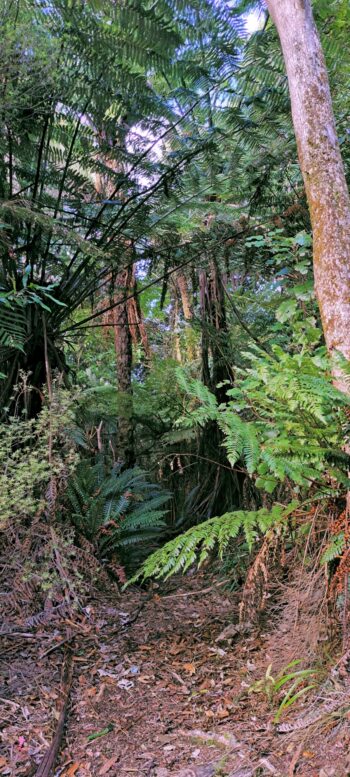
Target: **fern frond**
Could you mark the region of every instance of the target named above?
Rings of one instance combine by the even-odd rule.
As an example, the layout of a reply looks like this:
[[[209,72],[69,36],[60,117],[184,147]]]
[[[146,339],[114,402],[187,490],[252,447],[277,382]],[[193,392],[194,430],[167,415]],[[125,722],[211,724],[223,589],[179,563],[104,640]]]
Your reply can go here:
[[[165,527],[166,505],[171,495],[147,480],[146,472],[137,467],[122,471],[120,465],[113,466],[109,474],[106,473],[104,459],[100,457],[92,467],[87,461],[82,461],[69,481],[67,489],[67,499],[72,509],[72,519],[79,531],[85,534],[96,546],[102,556],[108,556],[119,547],[130,546],[144,542],[149,532],[158,532]]]
[[[321,557],[321,563],[325,564],[329,563],[335,559],[341,557],[345,546],[345,541],[344,532],[341,533],[331,538],[331,540]]]
[[[230,541],[238,536],[242,531],[250,551],[261,532],[261,527],[265,531],[271,527],[283,523],[286,517],[297,508],[295,502],[286,507],[275,505],[273,510],[269,511],[264,508],[258,511],[247,512],[241,511],[227,513],[219,517],[215,517],[191,528],[183,534],[169,542],[150,556],[130,582],[142,578],[153,577],[157,578],[168,577],[179,572],[185,572],[194,562],[203,563],[212,549],[216,546],[221,557]]]

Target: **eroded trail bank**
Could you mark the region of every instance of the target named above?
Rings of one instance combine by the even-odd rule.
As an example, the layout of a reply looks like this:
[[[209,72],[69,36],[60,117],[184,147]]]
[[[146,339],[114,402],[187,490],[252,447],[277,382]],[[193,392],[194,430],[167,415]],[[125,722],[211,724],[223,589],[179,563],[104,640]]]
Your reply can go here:
[[[286,634],[286,624],[259,631],[255,629],[220,637],[229,622],[237,623],[238,595],[227,591],[218,579],[200,574],[171,581],[151,593],[137,590],[118,597],[110,595],[92,601],[79,626],[67,623],[68,639],[61,647],[62,632],[45,639],[43,630],[28,636],[6,638],[3,659],[2,755],[0,773],[4,775],[32,775],[44,756],[58,725],[62,700],[60,670],[69,650],[73,656],[73,676],[61,749],[52,775],[63,777],[134,775],[149,777],[255,777],[272,774],[286,777],[294,774],[345,777],[349,772],[349,726],[347,680],[338,675],[332,680],[317,680],[319,689],[304,694],[281,719],[292,731],[280,731],[273,721],[277,700],[269,703],[266,692],[251,692],[253,686],[264,677],[270,661],[282,668],[288,659],[288,642],[299,637]],[[302,722],[312,709],[320,710],[320,716],[304,728]]]

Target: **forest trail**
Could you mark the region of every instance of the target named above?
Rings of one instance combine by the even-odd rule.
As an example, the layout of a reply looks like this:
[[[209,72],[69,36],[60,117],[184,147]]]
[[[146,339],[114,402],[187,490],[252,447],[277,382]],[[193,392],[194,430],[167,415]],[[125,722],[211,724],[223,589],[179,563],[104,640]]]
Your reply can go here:
[[[276,708],[270,709],[265,694],[247,693],[250,686],[264,676],[271,661],[286,665],[286,630],[272,631],[255,631],[234,637],[232,643],[216,641],[229,622],[237,622],[239,595],[226,590],[218,577],[199,574],[174,579],[151,592],[130,589],[126,597],[111,595],[93,601],[87,611],[88,617],[78,626],[71,623],[74,640],[57,649],[63,634],[50,638],[46,647],[43,633],[12,646],[13,662],[6,664],[6,649],[3,658],[4,686],[0,695],[9,699],[3,706],[2,716],[7,715],[3,732],[4,748],[0,757],[0,775],[33,775],[33,765],[40,763],[57,727],[60,695],[60,676],[64,650],[71,645],[73,660],[73,675],[64,736],[56,766],[50,773],[55,777],[113,777],[117,775],[151,777],[253,777],[265,775],[287,777],[296,774],[306,777],[345,777],[348,773],[349,725],[331,717],[326,724],[290,733],[279,733],[272,721]],[[308,711],[309,698],[307,694],[283,720],[290,721]]]
[[[0,0],[0,510],[0,777],[350,777],[350,129],[350,0],[53,0]]]

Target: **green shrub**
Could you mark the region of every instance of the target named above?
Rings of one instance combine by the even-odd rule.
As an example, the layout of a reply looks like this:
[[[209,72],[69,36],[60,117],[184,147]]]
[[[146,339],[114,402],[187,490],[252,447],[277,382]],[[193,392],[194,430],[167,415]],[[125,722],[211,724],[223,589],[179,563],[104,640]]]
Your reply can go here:
[[[50,408],[47,403],[36,419],[28,419],[24,416],[7,418],[0,426],[0,528],[5,529],[11,523],[22,518],[30,519],[46,508],[48,497],[47,488],[54,477],[56,482],[65,477],[71,472],[75,462],[75,453],[72,444],[67,441],[66,430],[71,422],[71,412],[72,400],[69,393],[61,391],[55,392]]]

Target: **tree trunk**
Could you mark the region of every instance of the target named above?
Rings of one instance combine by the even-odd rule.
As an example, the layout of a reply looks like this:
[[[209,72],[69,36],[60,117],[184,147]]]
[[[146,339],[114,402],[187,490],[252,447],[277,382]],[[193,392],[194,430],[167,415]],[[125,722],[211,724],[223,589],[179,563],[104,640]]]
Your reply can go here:
[[[229,364],[229,358],[227,352],[227,346],[229,335],[226,317],[224,291],[218,266],[215,260],[211,258],[209,272],[200,271],[201,303],[202,339],[202,380],[215,394],[219,402],[224,402],[226,397],[226,389],[224,385],[217,389],[217,384],[227,380],[233,383],[234,377],[233,372]],[[211,371],[209,365],[209,349],[212,357]]]
[[[208,280],[206,270],[201,270],[199,274],[200,303],[201,319],[201,379],[206,386],[211,386],[211,379],[209,361],[209,342],[207,306],[208,290]]]
[[[337,136],[327,71],[320,41],[313,17],[310,0],[266,0],[268,9],[278,31],[285,62],[288,79],[294,128],[297,142],[299,159],[308,202],[313,233],[313,258],[315,286],[327,348],[330,354],[337,350],[350,360],[350,200]],[[336,385],[347,394],[348,388],[340,370],[334,373]]]
[[[137,282],[135,274],[135,265],[133,265],[132,271],[131,284],[132,288],[130,291],[134,292],[134,296],[129,298],[127,302],[128,318],[128,322],[131,334],[132,341],[136,347],[141,343],[145,358],[148,363],[151,357],[151,352],[146,329],[142,313],[139,296],[137,294]]]
[[[172,308],[170,320],[170,326],[172,334],[172,354],[173,358],[181,364],[182,360],[180,337],[179,326],[179,307],[178,290],[175,283],[173,283],[173,293]]]
[[[183,316],[187,325],[184,330],[184,345],[186,349],[186,355],[190,362],[197,358],[196,350],[195,333],[191,325],[194,317],[193,302],[191,299],[188,280],[184,272],[180,270],[176,274],[176,282],[178,290],[180,294]]]
[[[115,303],[119,303],[108,313],[105,319],[113,327],[117,377],[117,385],[120,396],[120,410],[118,418],[117,447],[117,457],[125,467],[133,467],[135,462],[133,416],[132,381],[132,339],[128,317],[129,302],[126,298],[135,287],[134,267],[131,263],[126,267],[119,271],[113,279],[111,275],[110,281]],[[109,197],[114,196],[114,185],[107,175],[97,173],[95,177],[95,189],[100,196]],[[106,168],[118,173],[123,167],[112,157],[102,155],[101,158]],[[105,132],[100,132],[99,142],[107,143],[107,136]],[[125,241],[125,256],[129,258],[128,241]],[[108,138],[111,149],[117,138]],[[123,199],[123,192],[119,192],[119,197]]]
[[[185,321],[191,321],[193,318],[193,309],[192,304],[190,298],[187,279],[183,271],[178,271],[176,274],[176,280],[178,288],[180,292],[181,299],[184,317]]]
[[[118,457],[127,468],[135,464],[133,430],[132,407],[132,343],[130,329],[128,323],[128,306],[126,301],[113,308],[113,317],[114,339],[116,359],[118,390],[122,395],[122,405],[118,420],[118,434],[117,447]],[[118,302],[126,297],[132,281],[132,270],[130,267],[119,272],[115,280],[115,288],[114,301]]]

